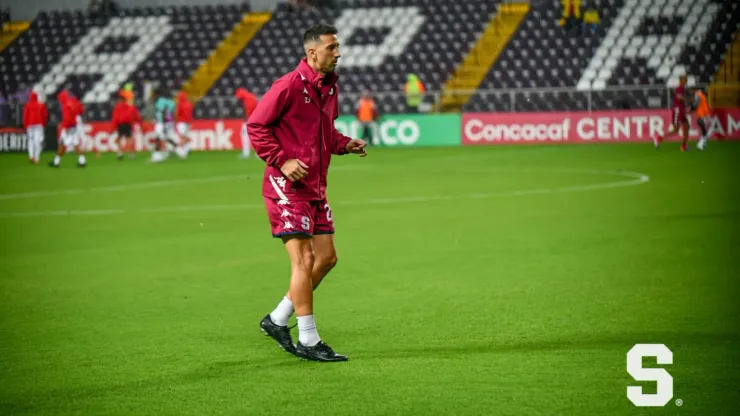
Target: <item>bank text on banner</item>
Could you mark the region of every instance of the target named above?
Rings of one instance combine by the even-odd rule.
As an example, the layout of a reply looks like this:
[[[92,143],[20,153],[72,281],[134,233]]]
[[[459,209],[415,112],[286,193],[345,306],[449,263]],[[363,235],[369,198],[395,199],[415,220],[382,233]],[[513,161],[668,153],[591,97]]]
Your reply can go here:
[[[194,120],[190,126],[189,137],[193,140],[191,149],[196,151],[213,150],[233,150],[242,149],[240,133],[243,122],[241,119],[226,119],[224,120]],[[117,134],[112,129],[110,122],[87,122],[84,127],[81,143],[84,151],[96,150],[102,152],[116,151],[118,148],[116,144]],[[141,129],[134,128],[133,137],[136,151],[148,151],[153,149],[155,140],[154,128],[153,124],[145,123]]]
[[[663,134],[668,130],[671,120],[671,112],[666,109],[638,110],[587,112],[506,113],[465,113],[462,118],[462,145],[477,145],[519,143],[569,143],[612,142],[636,142],[651,141],[653,136]],[[710,119],[713,140],[733,140],[740,139],[740,109],[715,110]],[[690,137],[694,139],[699,138],[700,132],[695,119],[691,119]],[[678,136],[671,140],[681,140]]]

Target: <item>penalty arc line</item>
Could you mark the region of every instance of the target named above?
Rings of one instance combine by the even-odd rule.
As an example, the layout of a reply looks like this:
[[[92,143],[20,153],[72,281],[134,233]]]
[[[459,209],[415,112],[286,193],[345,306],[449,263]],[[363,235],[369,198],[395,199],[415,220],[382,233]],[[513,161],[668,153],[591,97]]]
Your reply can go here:
[[[561,187],[487,193],[477,193],[458,195],[415,196],[409,197],[387,198],[371,198],[363,200],[356,200],[338,201],[332,205],[344,206],[363,205],[380,205],[410,203],[424,203],[437,201],[486,199],[502,197],[535,195],[590,191],[642,185],[649,181],[649,176],[638,172],[622,171],[575,170],[564,170],[576,173],[606,175],[629,177],[629,180],[625,180],[585,185],[577,185]],[[140,214],[163,213],[245,210],[265,208],[263,204],[222,204],[220,205],[204,205],[160,207],[129,210],[118,209],[102,210],[71,210],[14,212],[0,213],[0,217],[28,217],[51,216],[100,216],[136,213]]]

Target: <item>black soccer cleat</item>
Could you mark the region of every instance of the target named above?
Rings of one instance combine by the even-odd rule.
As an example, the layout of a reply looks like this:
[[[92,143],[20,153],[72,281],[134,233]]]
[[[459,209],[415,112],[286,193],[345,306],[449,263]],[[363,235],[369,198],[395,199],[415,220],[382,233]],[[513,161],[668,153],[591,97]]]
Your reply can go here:
[[[77,167],[81,168],[85,168],[87,166],[86,163],[79,163],[78,161]]]
[[[60,166],[61,165],[54,164],[53,160],[52,162],[51,160],[48,164],[49,167],[55,168],[59,168]]]
[[[332,348],[322,341],[319,341],[319,343],[311,347],[304,346],[299,342],[296,346],[297,355],[301,358],[308,360],[326,362],[331,362],[348,361],[348,356],[335,353]]]
[[[296,348],[293,342],[288,326],[279,326],[273,322],[269,314],[264,317],[260,323],[260,329],[262,333],[273,338],[283,350],[296,356]]]

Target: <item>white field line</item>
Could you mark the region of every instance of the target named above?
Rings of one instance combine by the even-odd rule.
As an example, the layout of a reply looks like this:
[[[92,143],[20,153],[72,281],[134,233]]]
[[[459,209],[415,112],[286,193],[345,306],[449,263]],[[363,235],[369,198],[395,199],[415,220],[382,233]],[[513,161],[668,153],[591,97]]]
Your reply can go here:
[[[51,196],[68,195],[74,195],[84,193],[107,192],[113,192],[130,190],[135,189],[144,189],[155,188],[194,183],[206,183],[223,181],[245,177],[245,175],[229,175],[227,176],[222,176],[161,181],[146,182],[122,185],[118,185],[88,188],[31,192],[26,193],[4,194],[0,194],[0,200],[5,200],[26,199]]]
[[[649,176],[638,172],[593,170],[563,169],[558,171],[594,175],[622,176],[629,179],[595,184],[536,189],[452,195],[418,196],[383,198],[372,198],[361,200],[334,201],[333,205],[378,205],[412,203],[424,203],[451,200],[466,200],[562,193],[591,191],[640,185],[649,182]],[[198,212],[264,209],[264,204],[221,204],[219,205],[202,205],[158,207],[129,210],[116,209],[104,210],[37,211],[0,213],[0,217],[64,216],[93,216],[135,213],[143,214],[152,213]]]
[[[145,189],[165,187],[198,183],[206,183],[226,181],[236,179],[245,178],[251,174],[260,175],[260,181],[263,171],[246,172],[238,175],[231,175],[200,178],[180,179],[172,180],[145,182],[130,184],[86,188],[59,190],[41,191],[21,193],[0,194],[0,201],[7,200],[27,199],[65,195],[76,195],[84,193],[109,192],[114,192],[138,189]],[[332,167],[332,171],[339,170],[347,170],[348,171],[366,169],[370,167],[366,165],[348,165]]]

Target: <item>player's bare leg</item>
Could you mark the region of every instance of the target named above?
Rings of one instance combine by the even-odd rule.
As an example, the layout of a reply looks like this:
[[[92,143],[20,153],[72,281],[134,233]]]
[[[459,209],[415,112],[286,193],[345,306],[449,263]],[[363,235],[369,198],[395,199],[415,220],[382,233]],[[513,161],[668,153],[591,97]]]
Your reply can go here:
[[[681,151],[686,151],[689,149],[688,148],[689,131],[690,127],[687,121],[682,124],[682,138]]]
[[[315,235],[312,240],[312,245],[314,257],[313,266],[311,274],[312,289],[315,291],[323,279],[333,268],[336,264],[338,260],[334,243],[334,238],[333,234],[325,234],[321,235]],[[287,325],[294,311],[294,307],[290,293],[288,292],[273,311],[270,315],[273,322],[282,326]]]
[[[313,319],[313,290],[311,282],[311,272],[314,260],[310,237],[303,235],[290,235],[282,238],[285,247],[291,261],[291,275],[289,293],[278,306],[279,313],[274,314],[281,317],[273,319],[272,314],[268,315],[261,321],[260,325],[262,332],[270,336],[277,341],[281,348],[290,353],[297,354],[287,325],[290,314],[284,315],[289,307],[291,314],[294,307],[297,313],[299,324],[304,330],[304,338],[308,336],[314,344],[320,340]]]
[[[52,167],[56,167],[56,168],[60,167],[61,159],[64,155],[66,151],[66,146],[60,142],[58,146],[57,154],[55,156],[54,160],[50,162],[49,161],[49,166]]]
[[[657,135],[653,137],[653,141],[656,148],[659,148],[663,141],[678,134],[680,130],[680,125],[676,124],[671,124],[668,130],[663,136]]]
[[[136,150],[136,141],[134,137],[132,137],[129,141],[127,150],[129,154],[129,159],[133,159],[135,158]]]
[[[315,235],[313,238],[314,264],[311,276],[313,289],[316,290],[322,280],[334,267],[337,263],[338,260],[336,250],[334,243],[334,234],[323,234],[321,235]]]
[[[319,337],[313,314],[313,290],[336,263],[336,256],[333,245],[333,239],[328,239],[324,236],[319,237],[318,252],[312,243],[311,238],[300,235],[283,237],[285,246],[291,260],[291,282],[289,291],[273,313],[265,317],[261,323],[261,327],[264,332],[271,336],[287,351],[306,359],[318,361],[346,361],[347,357],[336,353],[325,343]],[[295,307],[299,332],[299,342],[292,351],[286,344],[293,346],[287,326],[287,322],[292,312]],[[279,323],[272,320],[274,314]],[[331,251],[327,252],[327,242]],[[317,262],[319,253],[321,261]]]
[[[118,137],[116,143],[118,148],[117,153],[117,159],[119,160],[123,160],[127,139],[124,137]]]

